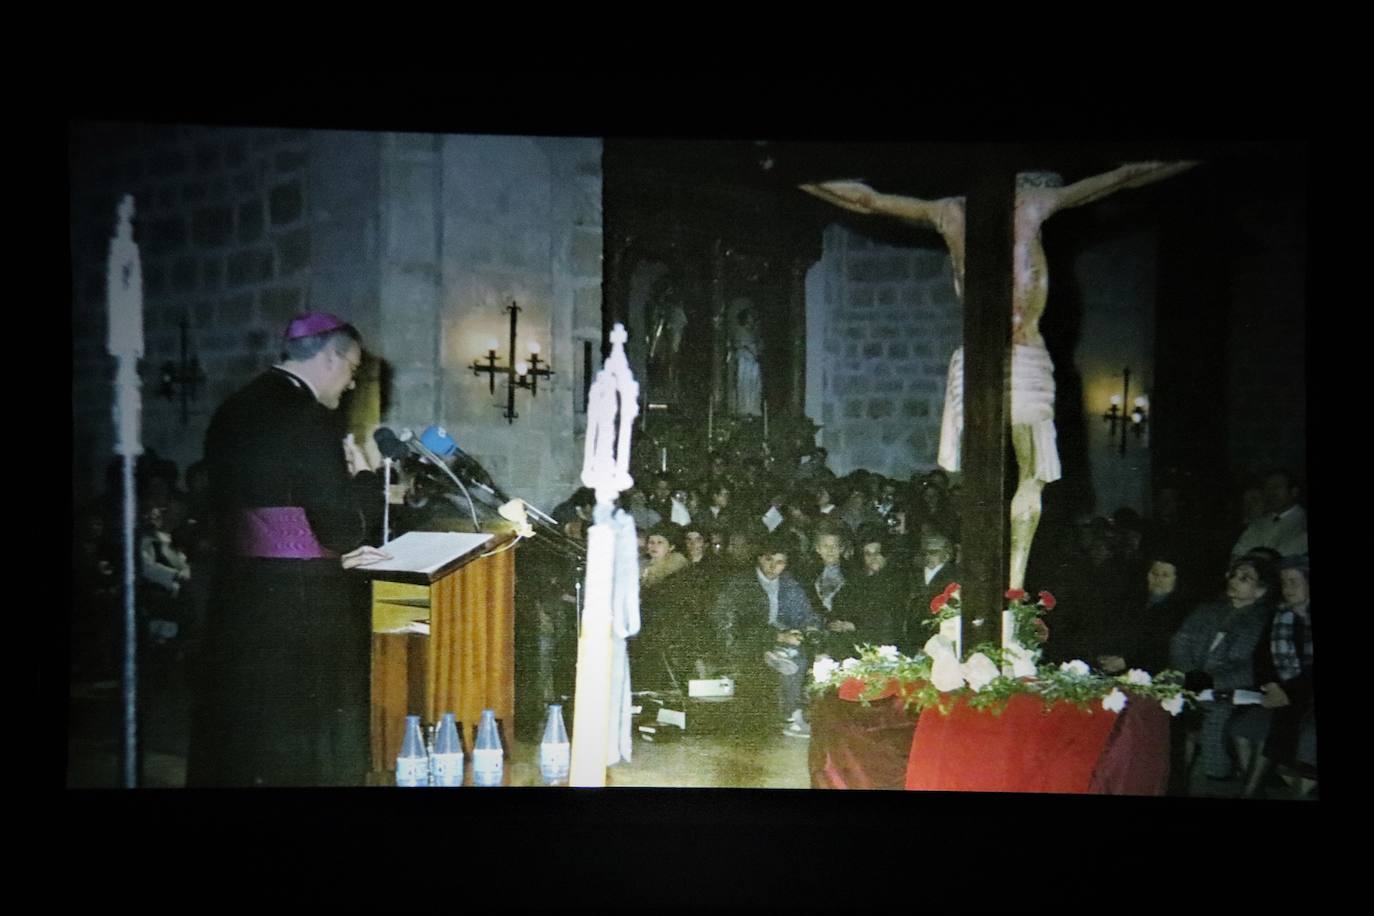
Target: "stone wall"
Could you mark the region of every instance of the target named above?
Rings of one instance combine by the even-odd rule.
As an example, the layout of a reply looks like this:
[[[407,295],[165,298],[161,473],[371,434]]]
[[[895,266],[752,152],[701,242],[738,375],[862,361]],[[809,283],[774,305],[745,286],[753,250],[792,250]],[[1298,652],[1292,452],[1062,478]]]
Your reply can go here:
[[[601,330],[601,143],[597,140],[87,124],[71,130],[71,203],[74,496],[80,502],[98,493],[112,448],[111,361],[105,351],[105,262],[120,194],[136,197],[135,233],[143,264],[146,343],[143,442],[183,468],[201,457],[204,431],[215,405],[278,358],[280,332],[291,315],[311,307],[336,311],[359,326],[369,350],[388,365],[391,383],[381,420],[388,425],[418,429],[435,421],[448,426],[463,447],[485,464],[502,487],[543,505],[559,500],[576,487],[581,461],[582,342],[592,341],[598,365]],[[489,337],[507,339],[505,303],[519,301],[521,353],[536,339],[558,374],[541,384],[537,399],[518,391],[516,424],[502,419],[503,388],[493,398],[468,367]],[[183,425],[179,404],[157,397],[157,367],[180,358],[178,321],[188,319],[190,342],[209,379]]]
[[[820,438],[829,455],[829,465],[838,475],[862,468],[902,479],[935,466],[949,357],[962,342],[962,308],[955,295],[949,256],[942,249],[892,246],[876,243],[842,226],[832,225],[824,231],[822,260],[808,275],[807,415],[823,426]]]
[[[1123,368],[1131,369],[1129,399],[1153,392],[1156,243],[1153,231],[1143,230],[1087,244],[1071,263],[1072,278],[1081,302],[1081,327],[1072,366],[1056,365],[1060,437],[1065,439],[1064,413],[1071,407],[1063,401],[1077,391],[1082,393],[1081,413],[1091,482],[1092,506],[1097,514],[1108,515],[1123,506],[1148,514],[1150,508],[1151,460],[1149,425],[1141,439],[1129,434],[1124,455],[1119,450],[1119,430],[1115,439],[1101,416],[1109,408],[1111,395],[1123,393]],[[1066,475],[1075,468],[1068,455],[1064,456]],[[1056,294],[1052,291],[1049,309],[1056,306]]]
[[[594,341],[595,365],[600,365],[602,229],[601,224],[601,144],[599,140],[516,137],[448,137],[440,150],[443,213],[441,251],[441,380],[433,416],[442,417],[461,446],[479,460],[506,490],[524,496],[547,511],[578,487],[582,460],[581,369],[583,340]],[[517,390],[515,423],[502,418],[507,392],[500,380],[492,394],[485,378],[475,378],[470,366],[494,337],[500,355],[508,352],[509,316],[503,309],[513,301],[519,305],[517,359],[528,358],[530,342],[539,342],[542,358],[551,361],[556,374],[540,382],[537,396]]]
[[[275,360],[281,326],[305,301],[310,274],[311,248],[307,184],[310,145],[304,131],[84,124],[72,127],[70,219],[72,270],[74,489],[78,501],[98,493],[112,446],[112,361],[105,351],[106,321],[105,261],[119,197],[128,192],[136,198],[135,236],[140,248],[144,289],[145,352],[143,442],[182,467],[201,457],[203,437],[212,407],[249,377]],[[179,362],[181,319],[187,319],[192,348],[209,378],[183,424],[180,403],[157,396],[157,371],[166,361]]]

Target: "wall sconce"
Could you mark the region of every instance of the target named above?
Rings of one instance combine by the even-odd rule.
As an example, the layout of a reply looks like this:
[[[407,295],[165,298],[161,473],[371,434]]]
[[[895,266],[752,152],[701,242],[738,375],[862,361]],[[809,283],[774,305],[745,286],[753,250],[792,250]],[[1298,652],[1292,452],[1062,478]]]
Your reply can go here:
[[[509,346],[506,367],[498,366],[501,359],[497,354],[498,341],[494,337],[487,341],[487,354],[475,360],[471,367],[475,376],[485,373],[489,375],[489,391],[494,394],[497,374],[505,374],[507,382],[507,402],[503,413],[510,425],[518,415],[515,409],[515,389],[525,389],[530,391],[532,397],[537,397],[538,378],[551,376],[554,372],[540,356],[541,348],[537,341],[530,342],[528,360],[516,360],[516,346],[518,314],[522,309],[513,301],[504,311],[510,312]]]
[[[1125,455],[1128,428],[1138,441],[1142,438],[1148,423],[1148,398],[1144,395],[1137,396],[1132,403],[1130,399],[1130,371],[1128,367],[1123,369],[1123,389],[1120,395],[1115,394],[1111,395],[1109,408],[1103,415],[1103,420],[1108,423],[1110,439],[1117,445],[1120,456]],[[1128,402],[1133,404],[1128,414],[1125,406]]]
[[[199,387],[207,378],[195,355],[189,353],[187,320],[184,316],[180,322],[180,351],[179,364],[169,361],[164,363],[160,372],[159,395],[170,401],[180,395],[181,403],[181,421],[184,426],[189,420],[189,404],[197,399]]]

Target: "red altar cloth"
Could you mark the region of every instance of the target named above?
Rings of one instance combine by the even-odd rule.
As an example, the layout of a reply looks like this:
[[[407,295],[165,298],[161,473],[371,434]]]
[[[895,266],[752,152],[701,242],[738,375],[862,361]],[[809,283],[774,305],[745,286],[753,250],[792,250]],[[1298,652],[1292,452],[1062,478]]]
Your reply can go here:
[[[916,718],[905,712],[901,698],[892,697],[874,701],[867,708],[829,693],[815,699],[810,710],[812,735],[808,752],[812,787],[836,789],[903,789]]]
[[[819,697],[811,708],[812,737],[809,758],[812,787],[1024,792],[1053,792],[1162,795],[1168,785],[1169,717],[1156,701],[1132,697],[1121,715],[1093,707],[1089,713],[1062,702],[1047,712],[1038,698],[1015,696],[1000,716],[973,711],[961,703],[947,717],[932,709],[918,719],[904,711],[901,699],[890,694],[866,707],[851,701],[858,695],[845,690]]]
[[[937,713],[921,715],[916,726],[904,787],[919,790],[1087,793],[1097,761],[1119,716],[1098,707],[1088,712],[1061,701],[1046,711],[1039,699],[1024,694],[1013,696],[1000,716],[976,711],[961,702],[947,715]]]

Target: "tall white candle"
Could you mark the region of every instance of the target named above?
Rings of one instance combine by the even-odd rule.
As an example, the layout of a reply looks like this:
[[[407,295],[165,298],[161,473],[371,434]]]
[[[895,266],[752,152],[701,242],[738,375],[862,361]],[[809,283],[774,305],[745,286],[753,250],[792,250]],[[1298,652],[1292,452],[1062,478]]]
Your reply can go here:
[[[666,472],[667,470],[667,450],[666,446],[661,449],[661,471]]]

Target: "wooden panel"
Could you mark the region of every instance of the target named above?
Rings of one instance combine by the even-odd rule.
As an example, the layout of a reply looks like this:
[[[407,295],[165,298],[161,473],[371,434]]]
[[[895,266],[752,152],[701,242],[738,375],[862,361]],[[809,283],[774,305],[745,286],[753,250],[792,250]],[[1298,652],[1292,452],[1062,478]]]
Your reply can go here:
[[[429,648],[429,714],[436,717],[449,710],[470,727],[479,720],[482,709],[489,708],[513,730],[514,696],[514,553],[510,550],[477,561],[432,586],[432,633]]]
[[[380,580],[373,580],[372,627],[374,634],[401,630],[414,620],[428,620],[430,616],[430,591],[427,586]]]
[[[380,580],[373,581],[373,630],[414,619],[429,619],[430,635],[374,631],[372,667],[372,766],[377,773],[393,769],[400,748],[406,714],[420,714],[425,723],[436,723],[444,712],[453,711],[471,735],[483,709],[493,708],[507,738],[514,734],[514,550],[508,549],[494,556],[478,559],[428,587]]]

